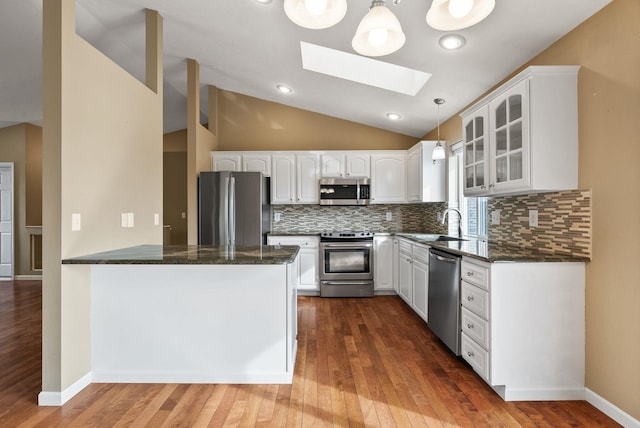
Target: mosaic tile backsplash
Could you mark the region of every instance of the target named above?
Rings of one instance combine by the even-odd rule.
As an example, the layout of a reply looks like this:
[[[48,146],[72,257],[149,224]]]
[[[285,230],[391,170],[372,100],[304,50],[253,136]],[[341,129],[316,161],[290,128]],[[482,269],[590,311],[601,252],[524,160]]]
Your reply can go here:
[[[309,205],[276,205],[272,206],[273,213],[281,213],[281,221],[272,223],[272,233],[313,233],[325,231],[344,230],[364,230],[376,232],[386,232],[390,233],[407,232],[447,233],[447,226],[440,224],[437,220],[437,213],[446,209],[446,203],[429,203],[427,204],[393,204],[361,206],[331,206]],[[386,212],[392,212],[392,221],[386,221]]]
[[[536,249],[541,252],[553,254],[565,254],[591,258],[591,192],[587,190],[575,190],[558,192],[505,197],[494,197],[489,199],[488,204],[489,213],[500,209],[500,225],[489,225],[489,240],[502,244]],[[538,209],[538,227],[529,227],[529,210]]]

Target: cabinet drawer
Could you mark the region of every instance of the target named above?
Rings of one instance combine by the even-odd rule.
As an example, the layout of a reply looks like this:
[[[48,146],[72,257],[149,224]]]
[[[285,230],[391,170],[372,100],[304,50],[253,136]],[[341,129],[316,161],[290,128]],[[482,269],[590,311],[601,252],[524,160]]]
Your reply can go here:
[[[487,320],[489,319],[489,312],[488,291],[484,290],[469,283],[463,280],[461,290],[461,303],[463,307],[468,309],[474,313]]]
[[[462,308],[461,317],[461,330],[485,349],[489,349],[489,326],[487,321],[481,318],[465,308]]]
[[[461,278],[466,281],[478,286],[484,289],[488,289],[489,270],[488,267],[483,266],[468,262],[467,260],[463,259],[461,266]]]
[[[490,383],[489,353],[483,349],[464,333],[461,336],[461,353],[464,360],[468,362],[477,373],[486,381]]]
[[[413,245],[413,259],[416,260],[420,261],[426,264],[430,263],[429,262],[429,247],[417,245]]]
[[[268,245],[296,245],[302,248],[319,248],[319,238],[315,237],[289,236],[268,236],[267,241]]]

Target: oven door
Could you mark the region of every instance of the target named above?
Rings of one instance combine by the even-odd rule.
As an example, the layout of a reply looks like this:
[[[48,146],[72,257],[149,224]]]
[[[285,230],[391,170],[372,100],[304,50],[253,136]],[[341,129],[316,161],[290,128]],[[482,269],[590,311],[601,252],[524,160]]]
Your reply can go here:
[[[320,244],[321,260],[321,266],[320,277],[321,281],[368,280],[373,280],[373,241],[365,242],[325,242]]]

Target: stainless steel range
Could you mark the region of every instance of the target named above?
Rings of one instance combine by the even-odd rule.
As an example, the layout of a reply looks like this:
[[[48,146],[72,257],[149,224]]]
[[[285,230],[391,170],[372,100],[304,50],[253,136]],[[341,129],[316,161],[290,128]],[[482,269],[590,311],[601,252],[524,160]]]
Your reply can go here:
[[[341,232],[322,232],[320,239],[320,297],[369,297],[374,295],[373,246],[373,232],[360,232],[345,231]]]

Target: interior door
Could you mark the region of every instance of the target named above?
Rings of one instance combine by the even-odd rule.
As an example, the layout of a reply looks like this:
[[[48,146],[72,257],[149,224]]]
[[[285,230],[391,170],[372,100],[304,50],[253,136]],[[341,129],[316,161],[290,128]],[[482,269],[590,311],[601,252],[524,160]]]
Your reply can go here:
[[[13,211],[13,163],[0,163],[0,278],[5,279],[13,279]]]

